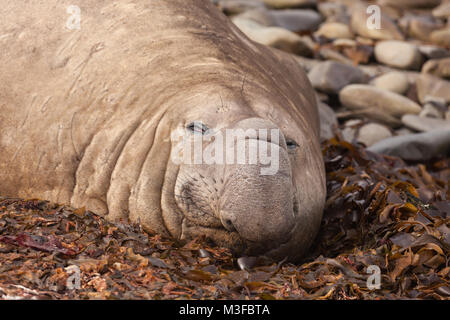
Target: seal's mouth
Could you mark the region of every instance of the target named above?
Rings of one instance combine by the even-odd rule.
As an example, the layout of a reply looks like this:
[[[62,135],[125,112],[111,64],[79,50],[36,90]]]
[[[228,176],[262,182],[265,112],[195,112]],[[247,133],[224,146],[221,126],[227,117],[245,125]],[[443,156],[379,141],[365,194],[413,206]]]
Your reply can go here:
[[[194,219],[187,217],[183,210],[179,206],[180,214],[184,216],[181,238],[179,239],[183,241],[198,237],[203,237],[215,245],[230,249],[235,256],[263,256],[272,257],[279,256],[279,251],[286,247],[293,237],[297,222],[288,233],[283,234],[279,239],[268,239],[264,241],[254,241],[243,238],[233,226],[226,226],[219,218],[215,217],[215,222],[212,226],[199,223]],[[298,217],[299,209],[298,199],[294,196],[293,203],[293,214]],[[204,215],[210,215],[206,212],[203,212]]]

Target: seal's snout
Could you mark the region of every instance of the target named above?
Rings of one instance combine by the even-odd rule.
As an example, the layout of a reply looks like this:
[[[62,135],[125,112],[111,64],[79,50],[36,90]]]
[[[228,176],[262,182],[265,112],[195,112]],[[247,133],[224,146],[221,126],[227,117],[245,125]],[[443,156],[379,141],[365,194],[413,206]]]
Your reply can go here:
[[[272,161],[277,163],[276,169],[266,174],[261,170],[266,165],[259,162],[255,164],[232,164],[226,166],[225,182],[223,194],[221,198],[219,217],[224,229],[237,232],[241,238],[259,247],[268,249],[285,242],[291,233],[296,221],[296,214],[294,208],[294,190],[291,166],[284,136],[280,131],[277,126],[266,120],[258,118],[248,118],[237,123],[233,128],[245,130],[248,134],[245,149],[245,153],[261,152],[260,148],[267,149]],[[270,133],[266,135],[267,131],[277,132],[276,136]],[[252,145],[251,140],[259,142]],[[250,136],[251,132],[255,132],[255,136]]]

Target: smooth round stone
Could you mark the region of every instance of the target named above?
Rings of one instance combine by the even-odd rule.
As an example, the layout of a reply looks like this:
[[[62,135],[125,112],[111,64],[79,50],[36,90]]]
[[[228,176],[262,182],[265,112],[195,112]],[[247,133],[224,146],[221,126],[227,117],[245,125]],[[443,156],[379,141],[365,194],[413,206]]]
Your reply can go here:
[[[436,59],[427,61],[423,66],[422,71],[424,73],[428,73],[438,77],[450,79],[450,58],[446,58],[442,59]]]
[[[408,135],[416,133],[415,132],[407,128],[403,127],[397,130],[395,130],[395,135],[397,136],[401,136]]]
[[[323,2],[318,4],[318,9],[321,15],[333,21],[342,19],[341,18],[341,17],[345,17],[349,14],[347,12],[347,8],[344,4],[340,3],[328,2]]]
[[[292,9],[287,9],[285,10],[271,10],[270,14],[274,20],[276,25],[280,27],[294,32],[298,32],[311,31],[316,30],[322,21],[322,17],[316,12],[312,10]]]
[[[362,121],[357,119],[353,119],[346,122],[342,131],[342,135],[345,140],[351,143],[355,141],[362,143],[367,146],[371,146],[377,142],[392,136],[391,130],[387,127],[383,125],[375,123],[362,124]]]
[[[321,25],[319,29],[316,33],[317,36],[322,36],[331,39],[352,39],[354,36],[348,25],[342,23],[334,22],[329,22]]]
[[[354,66],[334,61],[326,61],[315,66],[308,74],[308,76],[314,88],[327,93],[337,93],[346,86],[353,83],[366,83],[366,76],[360,69]]]
[[[378,88],[383,89],[403,95],[406,93],[410,86],[408,79],[406,75],[400,72],[389,72],[380,76],[373,80],[373,85]]]
[[[419,115],[421,117],[428,118],[432,118],[443,119],[443,112],[437,108],[437,107],[430,103],[424,105],[423,109]]]
[[[260,0],[222,0],[218,1],[218,7],[225,13],[229,15],[233,15],[245,12],[246,11],[257,8],[264,8],[264,3]]]
[[[450,27],[447,27],[447,28],[440,30],[439,30],[432,32],[431,37],[431,41],[436,44],[448,47],[450,47]]]
[[[288,30],[277,27],[265,27],[253,21],[237,17],[237,18],[232,19],[233,23],[245,34],[252,40],[261,44],[273,47],[289,53],[292,53],[303,56],[312,56],[313,51],[310,43],[298,35]]]
[[[378,3],[382,5],[387,5],[400,8],[432,8],[438,6],[441,2],[441,0],[379,0]]]
[[[351,28],[353,32],[363,37],[379,40],[403,40],[404,36],[397,26],[394,21],[381,11],[381,18],[380,25],[383,27],[379,29],[373,28],[375,29],[368,28],[367,24],[368,16],[366,12],[368,6],[359,4],[352,7],[351,18]]]
[[[236,18],[240,18],[250,20],[258,23],[263,26],[272,26],[276,25],[276,23],[272,16],[271,17],[270,11],[264,8],[256,8],[258,9],[249,10],[235,17]]]
[[[352,119],[345,122],[343,127],[344,127],[342,131],[341,131],[343,139],[348,142],[353,143],[356,138],[357,133],[358,129],[362,126],[362,120],[358,119]]]
[[[417,93],[419,100],[423,105],[427,96],[443,99],[446,103],[450,103],[450,82],[438,77],[428,74],[421,74],[416,80]]]
[[[370,123],[361,127],[358,134],[357,140],[362,143],[363,143],[368,147],[373,145],[378,142],[387,138],[391,137],[392,135],[391,131],[385,126],[380,124],[374,123]]]
[[[421,132],[427,132],[435,130],[450,130],[450,122],[442,119],[430,118],[426,118],[415,115],[408,114],[403,116],[401,120],[404,125],[409,128]]]
[[[405,114],[419,114],[421,111],[421,107],[413,101],[405,97],[390,91],[374,87],[375,86],[355,84],[354,85],[350,85],[341,90],[339,96],[341,103],[346,107],[352,110],[371,110],[372,112],[389,115],[393,117],[399,118]]]
[[[416,70],[420,68],[423,60],[421,55],[416,45],[401,41],[389,40],[391,41],[382,41],[377,43],[375,47],[375,57],[377,61],[386,65],[393,67],[404,69],[409,69]]]
[[[421,45],[423,46],[419,46],[419,50],[423,55],[429,59],[440,59],[450,57],[450,51],[444,48],[438,46],[432,45]]]
[[[432,12],[433,16],[437,17],[438,18],[446,18],[450,17],[450,1],[445,1],[439,6],[435,8]]]
[[[334,136],[334,131],[336,127],[337,129],[338,123],[337,118],[335,113],[333,109],[326,104],[318,100],[318,106],[320,122],[320,137],[322,141],[330,139]]]
[[[442,28],[443,27],[442,23],[434,21],[431,19],[427,19],[423,17],[418,17],[410,20],[408,25],[407,32],[411,37],[424,41],[429,41],[430,35],[433,32]]]
[[[396,156],[409,161],[427,161],[433,158],[450,154],[450,130],[435,130],[430,132],[415,134],[405,135],[393,137],[383,140],[368,148],[369,151],[381,154]]]
[[[333,41],[333,45],[337,47],[355,47],[357,46],[357,42],[355,40],[349,39],[337,39]]]
[[[315,0],[264,0],[264,2],[267,6],[278,9],[291,8],[306,7],[310,7],[316,5],[317,1]]]

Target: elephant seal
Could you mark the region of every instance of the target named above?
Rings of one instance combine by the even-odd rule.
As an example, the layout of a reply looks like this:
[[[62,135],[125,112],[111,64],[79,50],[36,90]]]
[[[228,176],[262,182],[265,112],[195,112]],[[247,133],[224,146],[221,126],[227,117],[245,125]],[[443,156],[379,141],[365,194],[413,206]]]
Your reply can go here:
[[[128,219],[133,222],[139,221],[146,230],[184,240],[203,235],[220,245],[232,248],[239,255],[264,255],[277,259],[287,258],[294,260],[300,257],[312,242],[320,225],[326,192],[324,166],[319,143],[319,122],[314,92],[305,75],[295,61],[249,40],[208,0],[151,0],[97,1],[79,0],[74,10],[71,0],[26,1],[20,2],[2,0],[0,8],[0,111],[0,194],[4,196],[34,197],[85,208],[113,221]],[[226,130],[245,130],[250,129],[277,129],[280,133],[277,141],[264,140],[259,133],[244,137],[246,151],[252,150],[251,142],[266,142],[279,157],[277,173],[270,175],[260,174],[261,164],[237,164],[178,163],[171,160],[177,143],[172,142],[172,133],[182,131],[189,137],[203,136],[208,132],[222,133]]]

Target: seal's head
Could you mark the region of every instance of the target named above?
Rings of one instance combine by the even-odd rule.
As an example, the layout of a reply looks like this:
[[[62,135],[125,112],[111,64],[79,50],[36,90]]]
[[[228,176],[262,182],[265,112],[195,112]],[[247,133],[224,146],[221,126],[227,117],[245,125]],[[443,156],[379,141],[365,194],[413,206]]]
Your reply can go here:
[[[254,43],[247,38],[222,15],[211,8],[208,15],[200,15],[195,19],[183,20],[183,32],[177,31],[169,45],[174,47],[164,56],[159,56],[165,63],[155,64],[151,72],[172,75],[158,79],[158,89],[152,102],[163,111],[160,116],[152,150],[149,157],[154,157],[142,169],[141,178],[133,194],[137,204],[129,213],[138,215],[143,225],[153,230],[161,225],[175,238],[186,240],[205,235],[219,245],[230,247],[237,255],[266,255],[276,259],[288,257],[293,260],[301,256],[312,242],[319,228],[326,196],[325,173],[319,140],[319,122],[315,94],[304,72],[293,58]],[[180,16],[188,16],[187,9],[178,9]],[[159,214],[153,199],[157,200],[162,210]],[[170,54],[182,51],[183,55],[178,54],[172,59]],[[165,170],[154,175],[160,166]]]
[[[167,188],[165,199],[173,199],[169,205],[173,219],[182,217],[177,226],[171,232],[181,239],[186,240],[205,235],[217,244],[231,248],[237,255],[257,255],[262,254],[278,259],[299,257],[311,243],[320,225],[325,195],[323,164],[315,131],[307,121],[306,108],[299,113],[280,106],[276,95],[251,90],[249,86],[244,96],[240,90],[230,91],[224,88],[215,88],[220,95],[210,92],[210,99],[205,99],[204,91],[183,102],[188,106],[180,116],[172,132],[171,162],[176,173]]]

